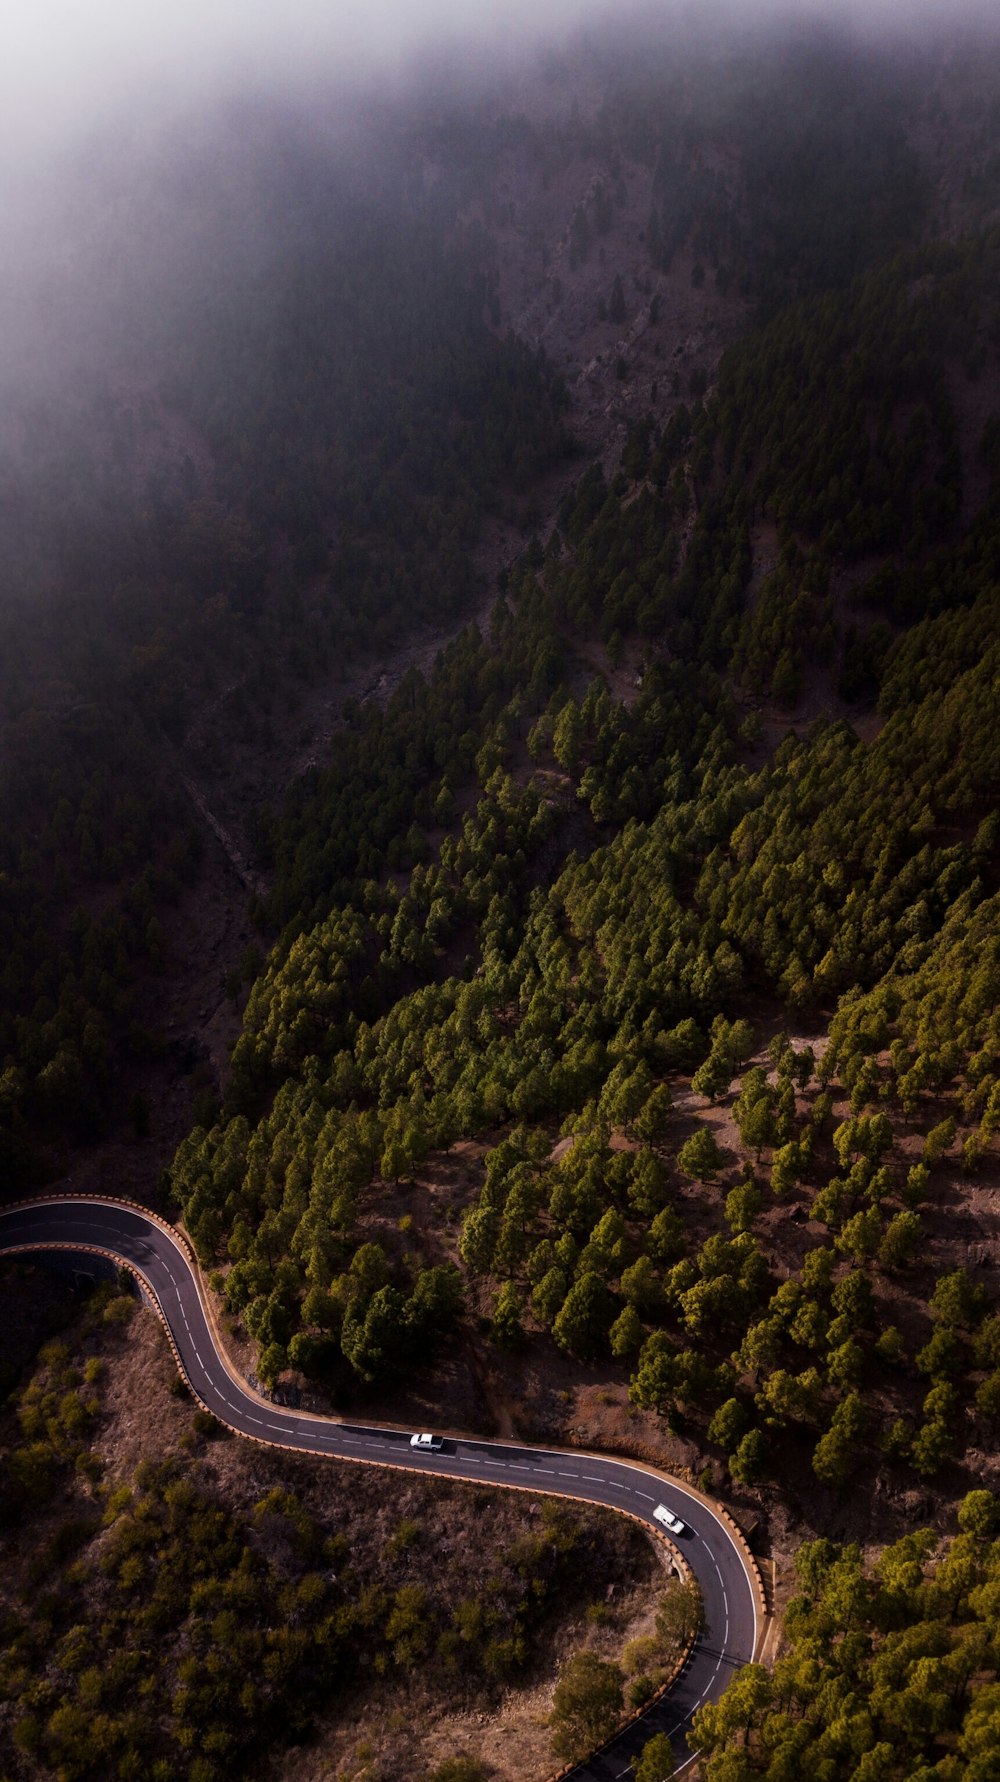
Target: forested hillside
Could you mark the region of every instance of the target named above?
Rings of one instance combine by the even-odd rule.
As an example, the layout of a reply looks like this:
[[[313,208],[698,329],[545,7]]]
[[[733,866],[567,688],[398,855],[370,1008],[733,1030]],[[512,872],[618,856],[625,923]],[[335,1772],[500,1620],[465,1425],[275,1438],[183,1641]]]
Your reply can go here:
[[[262,1378],[300,1369],[346,1404],[398,1387],[477,1311],[492,1343],[546,1372],[546,1345],[588,1367],[624,1369],[631,1406],[656,1413],[716,1480],[785,1500],[816,1527],[872,1526],[848,1483],[897,1503],[930,1486],[941,1503],[994,1477],[999,1322],[980,1196],[994,1182],[997,1082],[996,574],[1000,527],[996,482],[963,527],[964,451],[993,470],[992,421],[960,444],[948,386],[979,353],[995,377],[994,241],[906,256],[835,298],[811,301],[733,350],[706,405],[639,432],[614,483],[586,474],[548,541],[519,564],[494,615],[492,641],[466,635],[427,682],[407,684],[385,713],[357,714],[330,770],[313,778],[272,832],[283,937],[250,997],[220,1123],[183,1145],[171,1175],[188,1227],[258,1349]],[[377,1210],[398,1183],[433,1184],[441,1159],[476,1139],[485,1167],[463,1211],[417,1191],[395,1236]],[[574,639],[602,638],[610,662],[641,648],[642,682],[622,700],[600,675],[585,683]],[[845,715],[796,726],[821,680]],[[754,579],[761,528],[775,538],[775,567]],[[850,712],[874,695],[877,717],[860,738]]]
[[[740,1400],[755,1343],[778,1380],[798,1383],[800,1423],[828,1454],[867,1367],[900,1409],[912,1389],[857,1342],[867,1322],[877,1328],[880,1271],[905,1284],[917,1310],[935,1174],[958,1147],[970,1175],[986,1158],[995,1123],[995,738],[989,719],[998,665],[982,630],[992,606],[998,532],[994,495],[969,534],[958,530],[962,470],[945,393],[949,338],[938,317],[959,315],[964,343],[990,332],[990,246],[908,260],[750,340],[724,365],[711,403],[641,440],[614,486],[585,475],[546,548],[527,555],[494,615],[495,643],[466,635],[427,684],[409,683],[385,713],[359,714],[331,769],[314,777],[273,833],[278,877],[269,912],[286,917],[285,934],[250,997],[227,1091],[229,1118],[183,1146],[172,1177],[206,1261],[231,1258],[225,1294],[264,1349],[267,1373],[293,1364],[373,1380],[419,1354],[407,1337],[459,1314],[459,1276],[418,1256],[405,1269],[362,1238],[369,1185],[411,1176],[460,1139],[486,1139],[485,1181],[448,1260],[498,1282],[499,1304],[581,1355],[639,1352],[631,1390],[640,1403],[730,1406],[746,1451],[764,1454],[771,1426],[766,1385],[756,1378],[759,1418]],[[788,733],[763,761],[747,689],[793,706],[821,654],[841,681],[859,650],[856,614],[865,630],[861,659],[878,686],[883,720],[868,744],[843,720]],[[603,634],[612,659],[638,631],[649,656],[640,687],[623,702],[598,678],[574,694],[572,636]],[[739,1078],[740,1178],[703,1123],[683,1139],[670,1105],[682,1086],[709,1108]],[[794,1198],[814,1234],[801,1281],[786,1279],[788,1220],[762,1222],[767,1194]],[[853,555],[871,555],[870,515],[887,505],[902,551],[843,595]],[[678,1195],[683,1178],[711,1183],[721,1172],[731,1191],[701,1208],[717,1229],[693,1246]],[[768,1065],[744,1068],[784,1009],[786,1024],[829,1028],[820,1054],[775,1037]],[[756,525],[775,526],[779,562],[747,602]],[[798,452],[784,457],[792,426],[811,440],[819,497],[806,504]],[[831,541],[821,507],[834,481],[844,489],[851,539]],[[972,1350],[949,1342],[948,1393]],[[808,366],[812,385],[775,365],[777,353]],[[699,513],[683,556],[677,533],[695,503]],[[986,1312],[978,1283],[969,1302],[970,1331]],[[559,1133],[577,1141],[553,1163]]]
[[[222,1070],[202,1072],[197,1120],[148,1194],[184,1219],[231,1339],[267,1390],[360,1415],[633,1451],[724,1495],[787,1577],[800,1548],[784,1653],[772,1674],[752,1667],[697,1724],[707,1777],[988,1778],[997,1657],[992,1622],[1000,1344],[995,1215],[1000,1089],[1000,321],[999,112],[988,69],[957,55],[925,90],[913,63],[803,35],[793,47],[691,54],[594,43],[514,100],[440,96],[360,173],[311,125],[243,114],[213,165],[195,137],[150,217],[120,204],[145,241],[191,189],[176,279],[141,327],[147,383],[108,382],[34,416],[31,454],[11,457],[0,529],[5,601],[0,1155],[11,1190],[61,1176],[128,1120],[141,1148],[153,1116],[134,1072],[172,1044],[146,1014],[175,964],[162,924],[201,885],[213,846],[187,782],[199,713],[227,700],[243,745],[267,752],[312,688],[333,688],[340,721],[322,758],[266,807],[245,812],[254,945],[220,964],[240,1029]],[[109,1498],[87,1458],[101,1372],[50,1348],[22,1397],[0,1484],[11,1513],[74,1465],[103,1517],[68,1536],[51,1602],[10,1604],[12,1775],[135,1773],[252,1774],[296,1690],[303,1734],[360,1687],[354,1665],[424,1664],[443,1692],[469,1641],[499,1687],[530,1680],[533,1651],[597,1532],[552,1522],[552,1599],[519,1597],[529,1549],[505,1548],[488,1616],[359,1584],[349,1614],[321,1575],[340,1538],[287,1494],[226,1503],[226,1482],[165,1459]],[[155,1739],[122,1705],[145,1637],[133,1594],[144,1578],[184,1686],[156,1700]],[[454,632],[426,674],[411,668],[387,699],[344,697],[346,664],[375,660],[431,621]],[[269,1676],[237,1729],[237,1679],[180,1656],[240,1610],[242,1651]],[[461,624],[479,592],[474,557],[488,515],[521,533],[521,549],[494,572],[489,622]],[[718,363],[681,322],[680,284],[733,338]],[[82,1740],[85,1688],[103,1705],[107,1749]],[[81,1629],[108,1654],[111,1682],[80,1668]],[[553,274],[538,222],[562,205]],[[143,277],[140,250],[115,301],[125,316]],[[296,1633],[284,1643],[267,1608],[276,1590]],[[519,289],[533,344],[508,330]],[[425,1608],[439,1635],[410,1650]],[[211,1725],[207,1769],[187,1755]],[[404,1773],[381,1747],[372,1777]],[[58,1634],[58,1675],[36,1684]]]
[[[249,116],[187,149],[169,179],[198,194],[176,220],[177,192],[142,180],[123,181],[116,227],[130,240],[129,273],[107,301],[123,329],[141,327],[142,361],[128,355],[70,374],[72,398],[11,392],[0,538],[3,775],[0,781],[3,1099],[0,1152],[14,1181],[43,1180],[70,1142],[95,1139],[122,1122],[131,1099],[118,1085],[137,1060],[163,1053],[164,1036],[136,1017],[132,986],[165,969],[162,918],[198,877],[208,833],[181,780],[175,746],[200,704],[238,683],[240,732],[263,738],[305,686],[424,623],[453,615],[469,597],[468,549],[485,506],[503,506],[564,448],[562,389],[542,359],[489,329],[481,255],[444,204],[407,190],[404,169],[390,159],[362,195],[318,131]],[[165,269],[157,221],[181,263]],[[138,1095],[130,1117],[144,1131],[149,1114]],[[153,254],[145,270],[131,233]]]
[[[856,1548],[839,1550],[824,1540],[803,1546],[796,1563],[800,1591],[788,1609],[789,1648],[771,1675],[748,1666],[719,1706],[703,1710],[697,1722],[698,1743],[709,1756],[704,1768],[708,1782],[747,1782],[753,1776],[785,1777],[790,1766],[832,1776],[959,1778],[985,1782],[995,1771],[997,1727],[995,1608],[997,1552],[995,1499],[988,1492],[971,1491],[958,1506],[959,1533],[943,1544],[932,1529],[917,1529],[884,1551],[869,1569]]]

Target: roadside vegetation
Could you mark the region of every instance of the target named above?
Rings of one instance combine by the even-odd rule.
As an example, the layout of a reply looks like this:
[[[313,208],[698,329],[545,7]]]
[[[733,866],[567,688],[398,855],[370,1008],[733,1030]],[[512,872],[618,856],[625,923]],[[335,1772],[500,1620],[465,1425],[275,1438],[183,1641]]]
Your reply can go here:
[[[974,1489],[957,1506],[958,1532],[943,1541],[936,1529],[916,1529],[868,1563],[855,1545],[842,1548],[823,1540],[804,1545],[796,1559],[797,1590],[786,1615],[787,1649],[770,1673],[758,1665],[744,1668],[721,1702],[700,1710],[691,1741],[706,1753],[705,1782],[747,1782],[754,1777],[782,1778],[796,1772],[822,1777],[851,1776],[877,1782],[988,1782],[995,1773],[1000,1733],[996,1601],[1000,1563],[1000,1505],[992,1492]]]
[[[141,1148],[156,1118],[138,1084],[156,1061],[200,1082],[194,1121],[151,1194],[181,1217],[261,1384],[360,1414],[418,1407],[552,1439],[595,1442],[601,1402],[619,1419],[608,1435],[725,1493],[764,1549],[774,1530],[801,1552],[785,1650],[772,1674],[750,1667],[697,1723],[710,1782],[805,1774],[870,1782],[984,1782],[993,1772],[1000,1336],[995,1219],[1000,1088],[1000,643],[1000,312],[996,104],[962,106],[959,63],[927,94],[874,58],[806,44],[676,71],[610,48],[604,102],[547,122],[442,107],[387,150],[365,198],[312,135],[258,122],[219,159],[191,140],[187,297],[152,313],[158,389],[120,404],[100,389],[36,422],[32,454],[0,503],[0,737],[0,1168],[12,1191],[42,1183],[126,1128]],[[419,1759],[434,1782],[479,1782],[504,1760],[483,1716],[560,1657],[545,1729],[510,1764],[581,1754],[658,1688],[698,1611],[673,1587],[622,1652],[611,1585],[645,1575],[642,1539],[615,1518],[540,1504],[522,1518],[492,1495],[411,1487],[391,1521],[389,1484],[329,1491],[303,1461],[248,1459],[178,1396],[176,1443],[122,1466],[101,1458],[130,1301],[100,1293],[76,1334],[49,1342],[16,1392],[0,1470],[0,1504],[18,1542],[3,1590],[3,1771],[16,1779],[290,1774],[310,1740],[350,1777],[391,1782],[401,1765],[368,1733],[391,1681],[405,1717],[448,1701],[462,1725]],[[266,751],[313,689],[342,719],[328,751],[273,805],[244,814],[254,943],[217,973],[240,1030],[224,1067],[150,1013],[172,968],[165,926],[206,869],[206,834],[183,789],[203,712],[226,708],[241,742]],[[566,465],[574,414],[556,368],[502,327],[503,156],[548,186],[580,176],[557,255],[594,276],[604,371],[630,392],[620,460]],[[459,616],[476,590],[471,557],[485,517],[523,529],[524,549],[497,577],[490,623],[458,630],[426,674],[410,671],[386,700],[343,698],[343,666]],[[719,363],[689,366],[660,313],[679,279],[744,319]],[[637,1782],[659,1782],[670,1754],[654,1739],[636,1766]],[[646,226],[630,230],[626,173],[650,197]],[[656,371],[636,408],[639,342]],[[567,295],[547,272],[543,321]]]
[[[637,1529],[607,1512],[480,1491],[393,1481],[359,1468],[319,1466],[236,1443],[192,1403],[175,1377],[158,1326],[111,1287],[101,1287],[61,1336],[46,1342],[13,1397],[0,1444],[0,1501],[6,1533],[0,1608],[0,1763],[8,1776],[56,1775],[81,1782],[112,1776],[211,1779],[256,1774],[288,1745],[312,1744],[325,1719],[369,1698],[388,1734],[403,1714],[409,1728],[405,1769],[437,1770],[431,1751],[450,1735],[434,1730],[443,1713],[492,1712],[551,1670],[551,1653],[568,1639],[614,1641],[631,1616],[654,1614],[662,1587],[650,1545]],[[149,1356],[141,1386],[170,1443],[162,1458],[128,1459],[136,1440],[115,1397],[129,1385],[131,1347]],[[657,1616],[657,1633],[640,1641],[650,1682],[680,1636],[668,1588]],[[380,1775],[399,1775],[391,1739],[379,1747]]]

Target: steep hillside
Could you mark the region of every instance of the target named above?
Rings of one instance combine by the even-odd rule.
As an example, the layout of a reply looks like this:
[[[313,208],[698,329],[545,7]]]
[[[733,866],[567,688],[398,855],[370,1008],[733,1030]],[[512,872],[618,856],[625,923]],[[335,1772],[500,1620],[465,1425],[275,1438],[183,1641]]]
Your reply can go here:
[[[234,1350],[266,1388],[340,1411],[636,1452],[725,1494],[767,1557],[791,1643],[772,1679],[750,1670],[700,1726],[711,1778],[787,1773],[983,1781],[997,1657],[989,1619],[1000,1367],[995,1204],[1000,1087],[996,702],[1000,573],[999,116],[992,51],[899,56],[805,33],[695,48],[594,36],[511,81],[402,101],[364,123],[250,106],[116,171],[115,200],[79,262],[80,317],[50,299],[79,344],[108,241],[129,239],[103,321],[100,368],[7,411],[0,534],[3,587],[0,1158],[11,1193],[48,1181],[129,1191],[184,1216]],[[156,1377],[151,1333],[142,1387],[160,1396],[141,1457],[102,1379],[137,1404],[111,1301],[61,1350],[20,1346],[0,1486],[25,1542],[6,1584],[5,1759],[12,1777],[335,1773],[395,1781],[413,1757],[375,1734],[382,1676],[407,1674],[404,1714],[420,1718],[422,1775],[457,1745],[470,1759],[440,1782],[544,1771],[554,1652],[580,1639],[609,1654],[629,1617],[583,1598],[629,1566],[646,1620],[646,1560],[596,1519],[501,1531],[461,1498],[390,1528],[378,1486],[334,1528],[319,1473],[237,1458]],[[483,1576],[433,1579],[465,1526]],[[213,1659],[239,1614],[240,1673]],[[127,1702],[134,1686],[155,1705],[145,1729]],[[42,1541],[52,1588],[33,1600]]]
[[[352,1411],[443,1406],[447,1417],[651,1454],[734,1493],[789,1556],[807,1531],[883,1542],[994,1479],[995,1380],[996,886],[996,488],[966,520],[962,457],[948,392],[953,354],[981,353],[995,379],[994,242],[907,255],[835,297],[809,299],[732,350],[710,402],[633,436],[617,479],[586,473],[549,539],[520,562],[493,617],[492,643],[472,633],[381,711],[356,714],[329,770],[310,777],[273,833],[278,882],[266,910],[286,927],[250,997],[220,1123],[185,1143],[172,1170],[173,1189],[230,1310],[257,1343],[262,1378],[297,1369]],[[643,667],[623,699],[587,670],[586,636]],[[793,713],[819,691],[840,713],[798,732]],[[847,716],[874,693],[878,717],[861,738]],[[762,535],[776,558],[764,575],[754,552]],[[978,461],[992,463],[987,424]]]

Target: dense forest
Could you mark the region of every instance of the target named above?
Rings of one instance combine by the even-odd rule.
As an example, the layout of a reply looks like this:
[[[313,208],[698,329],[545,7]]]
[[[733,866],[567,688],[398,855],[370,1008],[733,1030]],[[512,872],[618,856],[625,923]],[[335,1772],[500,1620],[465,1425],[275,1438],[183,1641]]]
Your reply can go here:
[[[998,1692],[996,1638],[997,1505],[992,1493],[974,1489],[957,1506],[958,1532],[942,1543],[935,1529],[918,1528],[887,1548],[868,1566],[857,1547],[839,1548],[823,1539],[804,1546],[795,1562],[799,1588],[787,1614],[788,1649],[770,1674],[756,1666],[747,1666],[720,1704],[700,1712],[696,1730],[708,1782],[739,1782],[757,1776],[782,1777],[807,1770],[818,1777],[911,1778],[986,1782],[996,1770]]]
[[[408,683],[385,713],[364,714],[272,832],[278,880],[267,917],[296,911],[249,998],[220,1123],[182,1145],[171,1178],[205,1262],[227,1261],[224,1295],[260,1346],[264,1378],[291,1364],[330,1381],[386,1381],[426,1351],[462,1311],[462,1275],[496,1281],[496,1340],[523,1339],[525,1321],[583,1360],[610,1350],[631,1363],[634,1401],[699,1420],[749,1482],[787,1464],[789,1441],[810,1443],[820,1479],[844,1477],[860,1437],[928,1477],[960,1454],[964,1406],[989,1421],[992,1317],[985,1284],[956,1267],[928,1290],[927,1221],[942,1175],[980,1168],[996,1128],[996,743],[989,721],[997,649],[981,645],[998,541],[991,499],[971,533],[959,532],[929,422],[920,453],[905,454],[892,423],[894,364],[911,359],[910,421],[941,397],[946,339],[920,363],[920,324],[903,297],[919,280],[931,338],[941,284],[973,314],[991,249],[895,264],[837,301],[846,326],[838,337],[828,299],[786,329],[781,345],[814,375],[818,410],[810,430],[801,380],[771,375],[773,323],[723,365],[714,402],[646,443],[610,489],[585,475],[548,547],[521,562],[494,617],[495,644],[468,633],[425,685]],[[935,552],[862,581],[855,604],[887,642],[876,672],[885,722],[866,746],[843,720],[789,733],[762,764],[740,684],[794,704],[808,657],[835,628],[831,554],[782,457],[791,419],[826,453],[823,489],[877,403],[884,413],[884,458],[898,460],[895,513],[909,497],[934,514]],[[371,1243],[362,1216],[374,1184],[410,1176],[458,1139],[486,1138],[484,1181],[445,1262]],[[574,695],[566,637],[604,630],[610,653],[623,635],[668,636],[627,704],[597,680]],[[679,1141],[672,1105],[680,1074],[707,1108],[739,1082],[733,1112],[744,1156],[738,1178],[704,1122]],[[753,1012],[762,1002],[795,1022],[828,1011],[828,1040],[819,1057],[777,1032],[761,1065]],[[778,517],[779,565],[741,614],[753,523]],[[787,1224],[762,1220],[770,1196],[800,1204],[809,1246],[787,1277]],[[860,312],[879,339],[877,382],[850,390],[837,354],[865,352]],[[890,1283],[926,1336],[915,1357],[879,1305]],[[693,1243],[683,1182],[701,1182],[711,1234]],[[685,562],[677,564],[676,513],[697,497],[705,486]],[[739,443],[741,402],[752,403],[762,447],[751,465]],[[873,451],[859,465],[851,518],[883,476]],[[702,465],[676,477],[680,436]],[[899,630],[900,584],[918,629]],[[820,398],[832,381],[845,412]]]
[[[635,1450],[679,1466],[800,1549],[777,1665],[744,1671],[691,1734],[711,1782],[798,1775],[983,1782],[993,1774],[1000,1332],[992,1225],[1000,1104],[1000,742],[994,727],[1000,658],[1000,338],[997,102],[970,107],[962,182],[931,176],[960,104],[877,55],[804,39],[791,49],[689,62],[607,48],[600,102],[548,118],[443,99],[359,177],[313,126],[242,115],[211,171],[196,139],[144,234],[203,176],[169,294],[142,327],[156,388],[32,414],[30,464],[9,454],[0,519],[4,696],[0,1156],[12,1191],[53,1178],[127,1119],[140,1143],[150,1115],[127,1070],[167,1042],[136,1015],[135,991],[165,971],[164,914],[200,880],[208,841],[175,771],[193,712],[238,680],[240,729],[263,748],[300,693],[431,622],[454,630],[427,674],[411,669],[386,700],[348,698],[325,756],[253,818],[256,947],[229,970],[240,1034],[152,1198],[182,1216],[224,1315],[266,1389],[361,1414],[432,1401],[450,1356],[492,1379],[525,1377],[513,1428],[524,1438],[587,1435],[577,1389],[598,1380]],[[94,1457],[103,1371],[51,1343],[16,1389],[20,1437],[2,1453],[0,1499],[16,1519],[76,1475],[90,1507],[53,1537],[51,1590],[4,1606],[12,1775],[238,1775],[350,1694],[359,1664],[525,1681],[550,1619],[606,1537],[562,1512],[500,1554],[479,1608],[352,1580],[348,1602],[331,1590],[341,1538],[280,1487],[233,1508],[197,1468],[217,1434],[195,1416],[187,1447],[109,1495]],[[709,375],[657,377],[614,452],[587,463],[573,443],[574,403],[552,361],[502,326],[495,167],[515,151],[548,189],[577,163],[606,169],[566,214],[565,266],[607,268],[605,318],[623,328],[640,300],[659,353],[671,277],[740,303],[741,328]],[[665,1665],[668,1616],[642,1666],[581,1657],[553,1720],[557,1755],[587,1748],[587,1690],[639,1704]],[[489,623],[463,624],[476,586],[472,554],[487,514],[521,523],[522,549],[495,577]],[[648,194],[641,277],[615,271],[627,167]],[[144,1665],[153,1634],[171,1648],[170,1689]],[[635,1775],[658,1782],[669,1754],[654,1740]],[[220,192],[234,199],[207,257]],[[128,1706],[138,1676],[153,1712]]]

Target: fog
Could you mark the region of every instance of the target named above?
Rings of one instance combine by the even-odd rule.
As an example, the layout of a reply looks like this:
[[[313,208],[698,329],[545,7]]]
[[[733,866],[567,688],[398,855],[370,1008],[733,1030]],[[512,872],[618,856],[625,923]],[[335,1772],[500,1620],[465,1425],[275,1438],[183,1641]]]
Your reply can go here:
[[[387,0],[369,7],[329,0],[146,0],[139,7],[124,0],[14,0],[4,33],[4,55],[0,68],[0,126],[8,143],[45,144],[122,105],[159,104],[180,98],[320,76],[335,84],[397,79],[429,51],[477,47],[495,53],[515,38],[524,42],[577,25],[609,10],[607,0],[507,0],[502,8],[479,0]]]
[[[427,92],[469,94],[493,83],[511,85],[539,67],[545,45],[607,40],[619,46],[652,31],[679,59],[694,46],[714,57],[755,37],[831,25],[870,41],[874,36],[908,48],[933,42],[936,33],[994,20],[988,0],[750,0],[661,0],[655,5],[592,0],[382,0],[365,6],[336,0],[40,0],[8,0],[0,73],[0,382],[22,374],[55,376],[103,333],[117,330],[130,292],[164,287],[175,279],[174,251],[197,208],[198,154],[217,195],[240,176],[240,107],[297,112],[350,141],[360,178],[373,177],[379,137],[394,107],[421,108]],[[188,154],[187,194],[169,177],[159,176]],[[218,179],[213,165],[215,129],[219,129]]]
[[[832,20],[865,34],[953,28],[957,20],[988,22],[996,12],[988,0],[824,0],[719,0],[709,6],[674,0],[650,8],[599,0],[379,0],[367,6],[336,0],[142,0],[8,0],[0,65],[0,147],[7,179],[25,157],[32,158],[122,108],[143,110],[215,93],[322,78],[333,85],[397,82],[434,58],[479,54],[490,63],[555,36],[608,19],[624,30],[631,14],[646,16],[682,34],[695,30],[710,35],[766,24]]]

